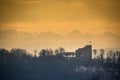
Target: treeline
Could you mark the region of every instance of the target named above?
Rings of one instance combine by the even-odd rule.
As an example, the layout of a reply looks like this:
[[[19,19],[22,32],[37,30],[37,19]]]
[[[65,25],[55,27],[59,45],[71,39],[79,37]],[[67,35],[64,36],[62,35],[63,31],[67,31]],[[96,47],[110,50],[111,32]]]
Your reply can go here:
[[[106,52],[105,51],[104,49],[100,49],[99,52],[95,49],[93,49],[94,57],[94,59],[101,61],[105,63],[109,63],[120,64],[120,51],[116,51],[110,50]]]
[[[43,49],[38,52],[39,51],[35,50],[34,49],[34,54],[33,55],[28,52],[27,50],[19,48],[14,48],[9,51],[9,50],[2,48],[0,50],[0,63],[3,64],[4,63],[5,64],[7,60],[9,60],[13,58],[22,59],[20,58],[25,59],[31,59],[35,58],[39,57],[37,58],[44,56],[42,57],[47,56],[58,56],[59,55],[60,57],[60,53],[64,53],[65,51],[65,49],[61,47],[57,48],[59,49],[52,50],[51,48],[49,49]],[[38,53],[38,56],[37,54]]]
[[[119,70],[120,65],[118,64],[107,64],[95,62],[94,60],[88,59],[83,59],[78,57],[72,58],[66,58],[61,55],[61,53],[65,52],[65,49],[61,47],[59,48],[54,50],[50,49],[43,49],[39,51],[35,50],[34,51],[34,55],[32,55],[24,49],[16,48],[12,49],[9,51],[5,49],[0,49],[0,80],[120,80],[120,76],[119,78],[120,72],[120,68]],[[38,52],[38,56],[37,54]]]

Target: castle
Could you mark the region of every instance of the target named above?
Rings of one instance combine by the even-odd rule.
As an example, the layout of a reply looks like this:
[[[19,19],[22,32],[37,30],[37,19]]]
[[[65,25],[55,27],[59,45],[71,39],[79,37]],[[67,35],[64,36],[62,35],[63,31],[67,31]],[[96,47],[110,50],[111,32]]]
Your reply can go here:
[[[80,57],[85,58],[92,59],[92,45],[86,45],[86,46],[82,48],[78,48],[78,49],[74,51],[76,52],[65,52],[61,54],[65,57]]]

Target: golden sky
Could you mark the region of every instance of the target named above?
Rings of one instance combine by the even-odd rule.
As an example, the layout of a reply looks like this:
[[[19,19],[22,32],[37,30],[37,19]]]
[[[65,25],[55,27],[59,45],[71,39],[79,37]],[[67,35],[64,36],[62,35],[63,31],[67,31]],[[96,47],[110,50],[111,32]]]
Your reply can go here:
[[[22,31],[28,33],[41,33],[45,32],[50,31],[63,36],[69,33],[75,29],[83,33],[89,33],[93,35],[98,35],[102,34],[106,32],[114,33],[115,34],[120,35],[120,0],[0,0],[0,31],[2,32],[1,36],[5,35],[4,34],[4,30],[14,30],[19,32]],[[5,44],[4,43],[2,47],[6,47],[11,45]],[[8,41],[8,37],[6,34],[6,42]],[[117,39],[113,39],[114,42]],[[86,39],[83,40],[87,41]],[[66,41],[65,44],[67,44]],[[97,40],[96,43],[98,43]],[[20,44],[22,43],[20,42],[19,42]],[[13,44],[12,48],[14,46]]]

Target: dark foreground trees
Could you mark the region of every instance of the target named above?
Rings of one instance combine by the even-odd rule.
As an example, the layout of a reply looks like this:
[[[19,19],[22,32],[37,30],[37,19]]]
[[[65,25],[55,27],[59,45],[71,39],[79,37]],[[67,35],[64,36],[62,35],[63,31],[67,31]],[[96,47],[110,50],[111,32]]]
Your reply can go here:
[[[57,55],[53,55],[53,50],[49,49],[42,49],[40,52],[40,56],[36,57],[29,54],[26,50],[22,49],[19,49],[15,48],[10,51],[9,51],[5,49],[0,49],[0,80],[120,80],[120,76],[119,78],[120,72],[120,68],[119,70],[120,65],[119,64],[115,64],[107,63],[108,64],[96,62],[94,60],[84,59],[84,62],[82,59],[78,58],[64,58],[63,56],[59,56],[59,54],[62,52],[57,51],[60,53]],[[64,52],[63,48],[62,50],[59,50]],[[35,54],[37,53],[36,51]]]

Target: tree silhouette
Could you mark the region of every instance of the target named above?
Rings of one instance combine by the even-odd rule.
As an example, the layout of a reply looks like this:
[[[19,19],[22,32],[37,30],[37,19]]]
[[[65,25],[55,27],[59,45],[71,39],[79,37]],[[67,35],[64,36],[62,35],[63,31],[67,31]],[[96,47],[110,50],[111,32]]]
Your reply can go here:
[[[57,49],[55,49],[54,52],[57,56],[59,54],[59,50]]]
[[[34,50],[35,56],[34,54],[34,58],[37,58],[37,50]]]
[[[103,60],[104,50],[105,49],[100,49],[100,52],[101,60]]]
[[[39,56],[52,56],[53,55],[53,51],[50,47],[50,49],[43,49],[39,52]]]
[[[47,56],[47,53],[45,49],[43,49],[39,52],[39,56],[44,56],[42,57]]]
[[[93,49],[94,55],[94,59],[95,59],[97,52],[97,50],[95,49]]]
[[[4,61],[5,62],[7,59],[8,61],[9,51],[3,48],[4,49],[0,49],[0,62],[2,65]]]
[[[53,54],[53,50],[50,48],[51,49],[47,49],[47,54],[48,56],[52,56]]]
[[[17,48],[13,48],[13,50],[12,48],[10,53],[19,58],[26,57],[27,57],[28,52],[24,49]]]
[[[54,52],[56,55],[60,55],[60,54],[65,52],[65,49],[62,47],[60,47],[56,49],[55,48]]]
[[[65,51],[65,49],[63,47],[59,47],[59,53],[64,53]]]

